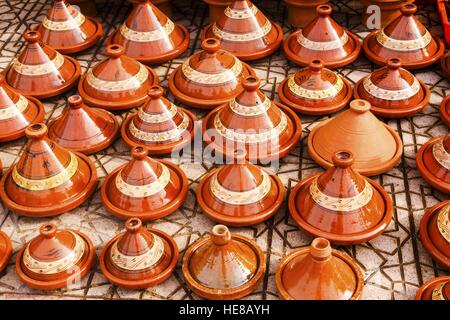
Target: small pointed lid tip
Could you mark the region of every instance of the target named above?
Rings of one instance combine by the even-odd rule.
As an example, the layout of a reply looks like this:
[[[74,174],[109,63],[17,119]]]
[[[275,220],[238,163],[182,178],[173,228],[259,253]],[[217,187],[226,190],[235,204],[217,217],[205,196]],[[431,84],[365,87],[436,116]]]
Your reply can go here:
[[[147,158],[148,154],[148,150],[140,146],[139,146],[132,148],[131,153],[133,159],[138,160],[143,160]]]
[[[42,236],[48,239],[50,239],[54,237],[57,231],[57,229],[56,225],[52,223],[47,223],[49,224],[45,224],[41,225],[39,231]]]
[[[400,9],[402,14],[407,16],[414,15],[417,11],[417,6],[415,4],[409,3],[405,3]]]
[[[347,168],[352,166],[354,162],[354,158],[353,153],[347,150],[338,150],[332,157],[332,161],[335,167],[343,168]]]
[[[370,102],[367,101],[362,99],[356,99],[350,102],[350,109],[358,113],[364,113],[370,110],[371,106]]]
[[[309,248],[311,256],[316,260],[326,260],[330,258],[332,254],[332,249],[330,243],[327,239],[323,238],[315,238],[312,242]]]
[[[311,61],[309,65],[310,70],[314,71],[315,72],[319,72],[324,68],[322,60],[318,59],[315,59]]]
[[[40,33],[37,31],[32,31],[28,30],[23,33],[23,36],[27,42],[31,43],[35,43],[39,41],[41,37]]]
[[[131,233],[135,233],[141,230],[142,226],[142,221],[138,218],[134,217],[129,219],[125,222],[125,227],[127,231]]]
[[[83,100],[82,100],[81,96],[77,95],[71,95],[67,100],[69,107],[73,109],[77,109],[81,108],[83,104]]]
[[[255,76],[246,76],[242,81],[242,85],[245,90],[250,91],[255,91],[259,89],[260,85],[260,79],[259,79]]]
[[[29,126],[25,129],[25,134],[28,139],[38,140],[44,138],[47,134],[48,130],[47,126],[43,123],[36,123],[38,124],[33,124]]]
[[[124,55],[125,51],[124,47],[122,45],[116,44],[111,44],[106,47],[105,52],[107,56],[114,59],[114,58],[118,58]]]
[[[154,85],[149,89],[147,93],[150,98],[153,99],[158,99],[162,96],[164,92],[162,87],[158,85]]]
[[[398,69],[402,67],[402,64],[400,59],[398,58],[390,58],[392,59],[388,59],[386,64],[389,69],[397,70]]]
[[[218,39],[214,38],[206,38],[202,43],[202,49],[207,52],[212,54],[218,52],[216,51],[220,50],[220,42]]]
[[[330,16],[332,12],[332,7],[330,5],[326,4],[322,4],[317,6],[316,10],[319,16],[323,17]]]
[[[228,228],[224,225],[215,225],[212,230],[212,240],[214,244],[219,246],[226,245],[231,239],[231,234]]]

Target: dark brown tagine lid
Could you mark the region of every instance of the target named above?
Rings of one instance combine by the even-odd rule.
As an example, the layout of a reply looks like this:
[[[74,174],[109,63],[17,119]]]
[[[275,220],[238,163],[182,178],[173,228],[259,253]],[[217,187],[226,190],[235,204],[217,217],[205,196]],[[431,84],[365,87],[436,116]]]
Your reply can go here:
[[[136,147],[132,149],[132,160],[115,169],[105,179],[101,188],[101,196],[103,204],[108,211],[121,219],[127,219],[133,217],[137,217],[143,220],[153,220],[166,216],[179,208],[183,203],[187,195],[188,187],[188,181],[186,176],[180,167],[167,160],[156,160],[148,157],[148,151],[141,147]]]
[[[105,110],[101,109],[87,107],[83,102],[82,98],[78,95],[74,95],[67,98],[68,105],[59,117],[50,123],[48,137],[63,147],[73,151],[77,151],[86,154],[91,154],[107,148],[114,141],[119,129],[119,125],[118,121],[113,114]]]
[[[159,83],[158,75],[150,68],[129,57],[124,54],[125,50],[122,46],[116,44],[107,46],[105,51],[107,58],[94,66],[84,74],[78,85],[78,91],[85,102],[89,105],[110,110],[119,110],[130,109],[141,105],[147,97],[147,92],[150,87]]]
[[[226,51],[220,49],[220,41],[214,38],[208,38],[202,42],[202,51],[197,52],[171,73],[168,82],[170,90],[177,100],[191,106],[207,109],[211,109],[229,101],[242,90],[241,79],[247,76],[255,74],[252,68],[248,65],[242,62],[232,54]]]
[[[285,156],[296,147],[301,135],[302,128],[300,120],[293,110],[283,105],[272,101],[259,90],[260,80],[252,75],[242,80],[243,91],[228,103],[218,107],[209,113],[202,122],[204,139],[216,152],[224,156],[233,155],[237,147],[245,147],[248,159],[263,162],[277,160]]]
[[[283,31],[280,25],[269,20],[254,4],[247,0],[235,0],[226,8],[218,20],[206,26],[202,32],[202,40],[209,38],[215,38],[219,39],[221,48],[232,53],[240,59],[245,61],[259,59],[267,56],[275,52],[281,44],[283,39]]]
[[[40,101],[32,97],[25,97],[15,90],[6,84],[4,76],[0,73],[0,142],[4,142],[14,140],[24,136],[24,132],[26,127],[31,124],[41,122],[44,120],[45,112],[43,105]]]
[[[357,99],[350,102],[350,109],[343,112],[331,119],[326,120],[318,124],[311,132],[308,139],[308,149],[314,161],[326,169],[332,166],[332,158],[338,149],[343,149],[351,151],[355,158],[354,161],[353,169],[364,175],[370,176],[380,174],[389,171],[398,163],[403,152],[403,144],[398,134],[390,127],[386,124],[378,120],[370,111],[370,103],[364,100]]]
[[[5,71],[6,82],[11,86],[25,95],[33,96],[37,98],[46,98],[55,96],[68,90],[75,85],[79,78],[81,73],[81,69],[80,65],[74,58],[63,55],[41,41],[40,33],[36,31],[27,31],[22,35],[28,43],[16,59],[12,61]]]
[[[194,293],[204,298],[214,300],[229,300],[238,299],[248,295],[255,290],[262,279],[264,275],[266,266],[264,253],[258,245],[252,240],[246,237],[236,234],[231,234],[227,227],[223,225],[215,225],[212,230],[212,234],[206,236],[189,246],[183,258],[182,267],[182,271],[186,282]]]
[[[276,276],[276,284],[280,297],[287,300],[349,300],[360,299],[364,285],[364,278],[361,270],[357,263],[350,257],[344,253],[331,248],[329,241],[323,238],[315,238],[309,247],[304,248],[294,251],[284,258],[277,267]]]
[[[173,59],[177,57],[187,50],[189,43],[189,32],[184,26],[174,23],[163,13],[148,0],[139,0],[125,22],[109,37],[108,42],[121,45],[125,48],[125,54],[141,62],[151,64],[159,64]]]
[[[416,300],[433,300],[437,301],[442,300],[450,300],[450,276],[442,276],[433,279],[427,282],[422,286],[419,289],[416,295]]]
[[[307,178],[298,183],[291,193],[288,201],[290,214],[298,226],[313,236],[326,238],[333,243],[346,245],[366,242],[374,238],[383,232],[391,222],[393,207],[392,200],[378,183],[361,175],[352,169],[354,158],[351,152],[343,150],[335,153],[332,160],[334,165],[324,172]]]
[[[314,115],[323,115],[335,112],[345,107],[350,101],[352,97],[352,88],[349,81],[330,70],[324,67],[322,61],[317,59],[310,62],[309,66],[298,71],[293,75],[289,76],[282,82],[278,88],[278,94],[281,101],[299,113]]]
[[[441,119],[447,127],[450,127],[450,95],[447,95],[442,101],[439,108],[440,117]]]
[[[94,45],[101,37],[103,33],[101,24],[92,18],[83,15],[80,11],[63,0],[54,0],[53,4],[48,11],[46,16],[40,25],[35,29],[41,34],[43,42],[62,53],[66,54],[80,52]]]
[[[433,36],[415,16],[417,9],[416,5],[409,3],[403,5],[401,9],[402,15],[389,23],[385,28],[374,31],[365,37],[363,44],[363,48],[366,55],[371,61],[380,65],[384,65],[387,59],[394,58],[400,59],[404,68],[409,69],[416,69],[423,68],[437,62],[444,52],[445,48],[443,40],[436,36]]]
[[[4,232],[0,231],[0,273],[4,270],[7,265],[12,254],[12,246],[10,238],[4,233]],[[1,163],[0,165],[0,171],[1,169]]]
[[[358,37],[349,31],[344,29],[331,18],[332,8],[330,5],[324,4],[317,6],[318,16],[304,28],[292,33],[286,40],[283,45],[284,52],[287,58],[295,63],[302,65],[308,65],[313,59],[321,59],[325,67],[333,69],[347,65],[351,63],[357,59],[361,50],[361,46]]]
[[[5,205],[16,214],[32,217],[46,217],[60,214],[78,207],[94,192],[97,184],[97,175],[94,163],[86,156],[80,153],[68,151],[46,137],[47,127],[43,124],[35,124],[28,127],[25,131],[28,141],[18,161],[9,168],[2,178],[0,186],[0,195]]]
[[[156,229],[143,227],[140,219],[136,218],[131,218],[125,222],[126,231],[117,235],[107,243],[100,255],[100,268],[107,279],[112,283],[118,286],[133,289],[141,289],[150,287],[159,284],[168,278],[172,274],[176,267],[179,254],[177,245],[173,238],[164,232]]]
[[[141,146],[147,148],[151,154],[168,154],[178,150],[189,144],[193,140],[197,126],[196,121],[196,116],[189,111],[185,109],[178,107],[163,96],[163,89],[159,86],[152,86],[148,92],[148,98],[144,105],[140,107],[138,111],[127,118],[122,125],[121,131],[123,140],[130,146]]]
[[[235,226],[246,226],[256,224],[266,220],[275,215],[283,202],[285,190],[282,183],[278,177],[273,173],[266,172],[263,168],[257,166],[249,162],[245,158],[247,153],[242,149],[235,151],[233,162],[220,167],[212,171],[202,178],[196,190],[197,200],[204,214],[213,220],[226,225]]]

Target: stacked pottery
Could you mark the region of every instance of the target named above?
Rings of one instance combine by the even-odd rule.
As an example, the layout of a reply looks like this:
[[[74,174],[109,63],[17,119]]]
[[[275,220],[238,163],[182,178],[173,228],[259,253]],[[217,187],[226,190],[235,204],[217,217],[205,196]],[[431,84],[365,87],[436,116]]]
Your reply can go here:
[[[416,300],[423,300],[446,301],[450,300],[450,276],[442,276],[433,279],[427,282],[422,286],[419,289],[416,295]]]
[[[203,0],[204,2],[208,4],[209,8],[210,21],[211,23],[216,21],[220,18],[224,11],[233,1],[231,0]]]
[[[370,29],[377,29],[385,27],[387,24],[401,15],[401,7],[406,3],[411,3],[416,0],[361,0],[364,5],[362,20],[363,24]]]
[[[316,9],[318,5],[322,5],[327,4],[330,0],[284,0],[287,6],[288,20],[289,24],[290,24],[294,27],[299,28],[303,28],[309,24],[313,19],[317,17],[317,13]]]
[[[6,267],[12,255],[12,246],[10,238],[4,233],[5,232],[0,231],[0,272],[2,272]]]

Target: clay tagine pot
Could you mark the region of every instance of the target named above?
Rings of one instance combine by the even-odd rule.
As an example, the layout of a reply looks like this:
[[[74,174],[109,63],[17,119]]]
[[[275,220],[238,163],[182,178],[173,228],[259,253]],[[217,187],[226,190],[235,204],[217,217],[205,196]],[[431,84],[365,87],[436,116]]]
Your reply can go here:
[[[238,299],[248,295],[255,290],[265,274],[265,257],[263,252],[259,246],[252,240],[246,237],[236,234],[231,234],[227,227],[223,225],[215,225],[212,230],[212,234],[206,236],[189,246],[183,258],[182,267],[182,271],[187,284],[195,294],[207,299],[214,300],[229,300]]]
[[[316,9],[318,5],[322,5],[327,4],[330,0],[283,0],[286,4],[287,8],[288,20],[289,24],[296,28],[302,28],[306,27],[309,23],[317,17],[317,11]]]
[[[92,242],[87,236],[80,232],[73,230],[58,230],[54,224],[43,224],[40,228],[37,236],[25,244],[16,257],[16,272],[20,280],[27,286],[33,289],[40,290],[54,290],[68,287],[79,282],[89,271],[93,263],[95,255],[94,247]]]
[[[28,44],[18,57],[12,61],[5,71],[6,82],[12,87],[24,94],[40,99],[56,96],[68,90],[74,86],[80,77],[81,71],[80,65],[74,58],[60,54],[59,52],[44,44],[41,40],[40,33],[36,31],[27,31],[23,35]]]
[[[348,151],[337,151],[332,158],[333,166],[329,168],[323,173],[316,174],[301,181],[291,192],[288,203],[291,216],[298,226],[309,234],[318,237],[324,237],[333,243],[346,245],[366,242],[374,238],[383,232],[391,222],[393,207],[392,200],[378,183],[361,175],[352,169],[354,158],[352,153]]]
[[[63,0],[54,0],[53,4],[42,22],[36,29],[41,35],[42,42],[50,46],[61,53],[66,54],[80,52],[96,44],[103,34],[102,25],[94,19],[83,15],[80,11]]]
[[[176,99],[190,106],[206,109],[212,109],[220,105],[228,102],[233,98],[242,90],[241,79],[247,76],[251,75],[255,76],[253,69],[248,65],[242,62],[229,52],[220,49],[220,41],[214,38],[208,38],[202,42],[202,51],[198,52],[186,60],[185,62],[172,72],[168,80],[169,88]]]
[[[237,147],[245,147],[247,154],[247,158],[253,161],[266,162],[276,160],[285,156],[296,147],[302,132],[301,122],[295,112],[283,105],[272,101],[259,90],[260,80],[252,75],[243,79],[242,85],[244,89],[236,98],[210,112],[202,121],[204,141],[222,156],[233,155]]]
[[[100,267],[105,277],[112,283],[118,286],[131,289],[144,289],[159,284],[168,278],[172,274],[176,267],[179,254],[177,245],[173,238],[164,232],[156,229],[147,228],[142,226],[142,222],[137,218],[131,218],[125,222],[126,231],[117,235],[107,243],[100,255]]]
[[[78,95],[74,95],[67,98],[68,105],[59,117],[50,123],[48,137],[53,141],[65,148],[74,151],[81,152],[88,155],[95,153],[106,148],[112,144],[116,137],[119,129],[119,125],[118,121],[113,114],[105,110],[101,109],[87,107],[83,102],[82,98]]]
[[[6,84],[4,76],[0,73],[0,142],[11,141],[20,138],[24,136],[25,128],[32,123],[38,123],[44,121],[45,112],[44,107],[40,101],[32,97],[25,97],[15,90]]]
[[[246,154],[244,150],[239,149],[235,151],[233,163],[230,163],[211,171],[205,176],[201,180],[196,190],[197,200],[204,214],[215,221],[226,225],[235,226],[246,226],[256,224],[264,221],[275,215],[283,202],[285,190],[282,183],[276,174],[266,172],[263,168],[257,166],[251,163],[246,160]]]
[[[312,60],[308,67],[298,71],[293,75],[287,77],[278,87],[278,95],[281,101],[299,113],[313,115],[323,115],[332,113],[340,110],[346,106],[350,101],[352,97],[352,87],[349,81],[328,69],[324,68],[321,60]]]
[[[442,276],[433,279],[427,282],[422,286],[419,289],[416,295],[416,300],[434,300],[438,301],[441,300],[450,300],[450,276]]]
[[[182,25],[173,23],[168,17],[152,4],[150,0],[140,0],[126,20],[108,39],[108,43],[117,44],[124,46],[126,55],[135,59],[143,63],[152,64],[159,64],[176,58],[187,50],[189,43],[189,31]]]
[[[68,151],[46,137],[47,127],[43,124],[33,124],[25,130],[28,142],[18,161],[10,167],[2,177],[0,185],[0,196],[7,208],[19,215],[33,217],[47,217],[57,215],[73,209],[82,204],[95,190],[97,183],[97,175],[94,163],[86,156],[80,153]]]
[[[4,232],[0,231],[0,273],[4,270],[7,265],[12,254],[12,246],[10,238],[4,233]]]
[[[386,27],[372,32],[364,38],[363,47],[366,57],[373,62],[380,65],[384,65],[387,59],[394,58],[400,59],[404,68],[409,69],[418,69],[426,67],[437,62],[444,52],[445,48],[443,40],[437,36],[433,36],[414,15],[418,8],[413,4],[404,4],[401,9],[402,15],[389,23]]]
[[[101,188],[101,199],[106,209],[111,213],[121,219],[128,219],[132,217],[137,217],[143,220],[152,220],[164,217],[177,210],[183,203],[187,195],[188,187],[188,181],[186,176],[180,167],[167,160],[156,160],[148,157],[148,151],[141,147],[136,147],[132,149],[132,160],[120,166],[106,176]]]
[[[402,64],[399,59],[394,58],[387,60],[387,66],[382,68],[363,78],[354,86],[354,97],[357,99],[363,99],[371,102],[371,112],[378,116],[390,118],[398,118],[411,116],[423,110],[427,105],[430,99],[430,91],[426,85],[405,69],[401,68]]]
[[[317,10],[318,16],[304,28],[292,33],[284,42],[283,47],[284,52],[287,58],[293,62],[298,64],[307,66],[313,60],[320,59],[326,68],[333,69],[347,65],[351,63],[357,59],[361,50],[361,46],[358,38],[353,34],[336,23],[330,16],[333,8],[329,5],[318,5]]]
[[[389,23],[393,20],[401,16],[401,7],[406,3],[411,3],[415,0],[360,0],[364,5],[362,19],[363,25],[370,29],[377,29],[385,27]],[[374,6],[378,6],[379,11],[373,10]]]
[[[209,5],[209,13],[210,21],[211,23],[216,21],[220,18],[224,11],[228,6],[232,4],[233,0],[202,0]]]
[[[167,99],[163,97],[163,89],[159,86],[152,86],[148,92],[149,98],[139,110],[128,117],[122,124],[121,133],[122,137],[126,144],[132,147],[137,146],[142,146],[149,150],[151,154],[168,154],[176,151],[187,145],[193,140],[197,127],[196,120],[196,116],[189,111],[185,109],[178,107]]]
[[[309,247],[303,248],[292,252],[281,261],[277,268],[275,281],[280,297],[287,300],[353,300],[360,299],[364,286],[364,280],[362,272],[357,263],[350,257],[344,253],[331,248],[329,241],[323,238],[315,238]]]
[[[450,51],[449,51],[442,56],[440,60],[441,68],[448,80],[449,78],[450,80]]]
[[[315,126],[311,132],[308,139],[308,149],[310,154],[314,161],[324,168],[328,168],[332,166],[332,157],[338,149],[343,149],[351,151],[354,156],[354,160],[353,169],[364,175],[369,176],[377,175],[386,172],[390,170],[399,163],[403,150],[403,144],[398,134],[390,127],[386,124],[378,120],[370,111],[370,103],[364,100],[357,99],[350,102],[350,109],[343,112],[333,118],[324,121]]]
[[[159,83],[158,77],[154,70],[125,55],[123,46],[118,45],[110,45],[106,47],[105,53],[109,57],[95,65],[84,74],[78,85],[79,94],[88,105],[109,110],[121,110],[130,109],[141,105],[147,99],[147,92],[150,87]]]
[[[450,95],[447,95],[442,101],[440,105],[439,112],[441,120],[442,120],[447,127],[450,127]]]
[[[281,45],[283,38],[283,31],[280,25],[269,20],[265,16],[257,7],[248,0],[235,0],[225,9],[217,21],[210,24],[205,27],[202,32],[202,40],[209,38],[216,38],[220,40],[220,45],[222,49],[230,52],[243,61],[247,61],[256,60],[270,55],[276,51]]]

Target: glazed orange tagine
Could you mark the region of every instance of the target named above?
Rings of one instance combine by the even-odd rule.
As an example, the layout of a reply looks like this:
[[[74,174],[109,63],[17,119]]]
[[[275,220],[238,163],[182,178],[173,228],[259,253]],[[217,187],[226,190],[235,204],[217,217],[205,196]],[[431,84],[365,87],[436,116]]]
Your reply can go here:
[[[433,300],[437,301],[441,300],[450,300],[450,276],[442,276],[431,280],[427,282],[421,287],[419,289],[416,295],[416,300]]]
[[[5,269],[12,254],[12,246],[10,238],[4,233],[4,232],[0,231],[0,272],[1,272]]]

